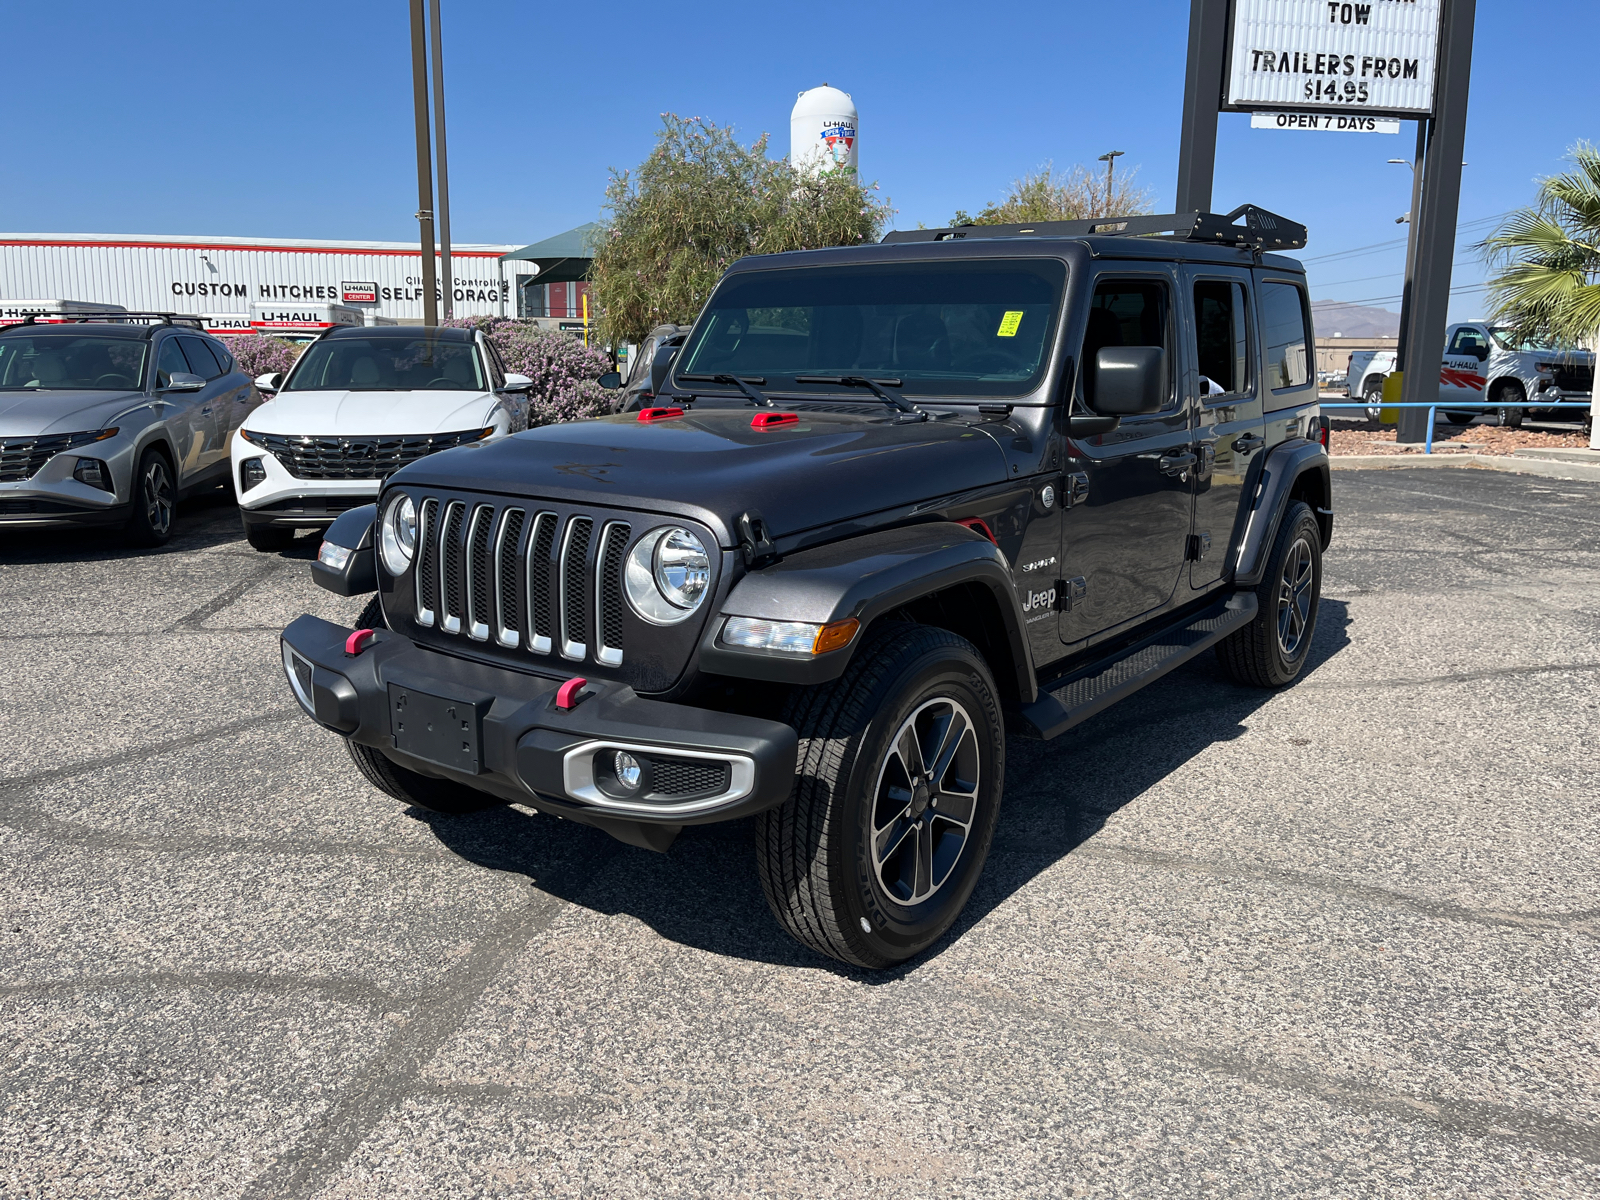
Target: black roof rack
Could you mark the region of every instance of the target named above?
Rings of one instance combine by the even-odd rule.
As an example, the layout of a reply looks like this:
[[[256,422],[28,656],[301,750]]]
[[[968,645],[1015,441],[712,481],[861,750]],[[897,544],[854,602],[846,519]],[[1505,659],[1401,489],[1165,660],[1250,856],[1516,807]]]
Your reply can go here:
[[[119,312],[85,313],[33,313],[25,315],[20,321],[7,323],[4,327],[12,327],[16,325],[61,324],[98,321],[119,323],[123,322],[148,324],[157,320],[163,325],[183,324],[204,330],[204,320],[200,315],[163,312],[123,311]]]
[[[1175,240],[1247,247],[1263,251],[1303,249],[1307,242],[1306,227],[1253,205],[1245,204],[1225,215],[1198,212],[1166,215],[1149,215],[1002,225],[968,225],[942,229],[891,231],[883,237],[882,243],[942,242],[969,238],[1123,236],[1152,236],[1175,235]]]

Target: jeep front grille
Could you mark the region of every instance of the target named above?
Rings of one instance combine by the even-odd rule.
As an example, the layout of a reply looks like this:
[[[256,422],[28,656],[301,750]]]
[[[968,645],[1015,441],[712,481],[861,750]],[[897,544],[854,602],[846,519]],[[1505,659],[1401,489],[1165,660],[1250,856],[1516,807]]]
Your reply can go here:
[[[309,480],[383,480],[399,469],[432,453],[478,440],[486,434],[484,428],[446,433],[392,436],[319,437],[246,432],[245,438],[269,451],[294,478]]]
[[[611,667],[623,662],[623,565],[631,528],[628,523],[510,506],[428,498],[419,507],[415,619],[419,625],[512,649],[525,648],[534,655],[552,655],[576,662],[589,658]]]

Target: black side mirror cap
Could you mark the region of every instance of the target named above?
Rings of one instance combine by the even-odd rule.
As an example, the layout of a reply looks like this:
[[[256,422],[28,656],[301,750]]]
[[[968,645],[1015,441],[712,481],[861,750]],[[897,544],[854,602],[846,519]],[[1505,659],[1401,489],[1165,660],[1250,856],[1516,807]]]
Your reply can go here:
[[[313,578],[317,584],[342,596],[355,596],[378,591],[376,567],[375,528],[377,517],[377,504],[368,504],[351,509],[340,515],[324,534],[323,543],[351,551],[340,566],[324,561],[320,547],[318,559],[311,563]]]
[[[1095,366],[1094,408],[1099,414],[1129,416],[1161,411],[1166,399],[1167,374],[1164,348],[1150,346],[1104,347],[1097,352]]]
[[[1080,413],[1071,415],[1066,418],[1064,431],[1067,436],[1078,438],[1089,437],[1104,434],[1117,428],[1121,422],[1121,416]]]
[[[678,351],[678,346],[662,345],[657,348],[651,366],[651,392],[655,395],[661,394]]]
[[[601,375],[597,381],[602,390],[616,390],[622,387],[622,378],[619,372],[612,371]]]

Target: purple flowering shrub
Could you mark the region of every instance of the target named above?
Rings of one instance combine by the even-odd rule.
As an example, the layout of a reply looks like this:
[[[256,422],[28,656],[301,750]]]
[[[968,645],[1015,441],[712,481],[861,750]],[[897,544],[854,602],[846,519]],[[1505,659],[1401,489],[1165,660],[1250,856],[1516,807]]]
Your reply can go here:
[[[525,375],[533,382],[529,410],[529,427],[595,417],[610,411],[609,395],[598,386],[598,377],[613,368],[607,353],[585,345],[569,334],[541,329],[529,322],[502,317],[479,317],[450,319],[445,325],[482,329],[495,344],[509,372]]]
[[[287,372],[297,359],[302,348],[300,345],[258,334],[242,334],[228,337],[224,342],[237,361],[241,370],[253,379],[270,372]]]

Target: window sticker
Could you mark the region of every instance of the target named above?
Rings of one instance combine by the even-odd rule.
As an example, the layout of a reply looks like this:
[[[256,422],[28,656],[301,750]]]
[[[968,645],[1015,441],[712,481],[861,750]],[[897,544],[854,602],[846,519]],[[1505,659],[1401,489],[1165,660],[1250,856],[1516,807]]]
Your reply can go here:
[[[1024,315],[1023,311],[1007,311],[1003,315],[997,334],[1000,337],[1014,337],[1017,333]]]

